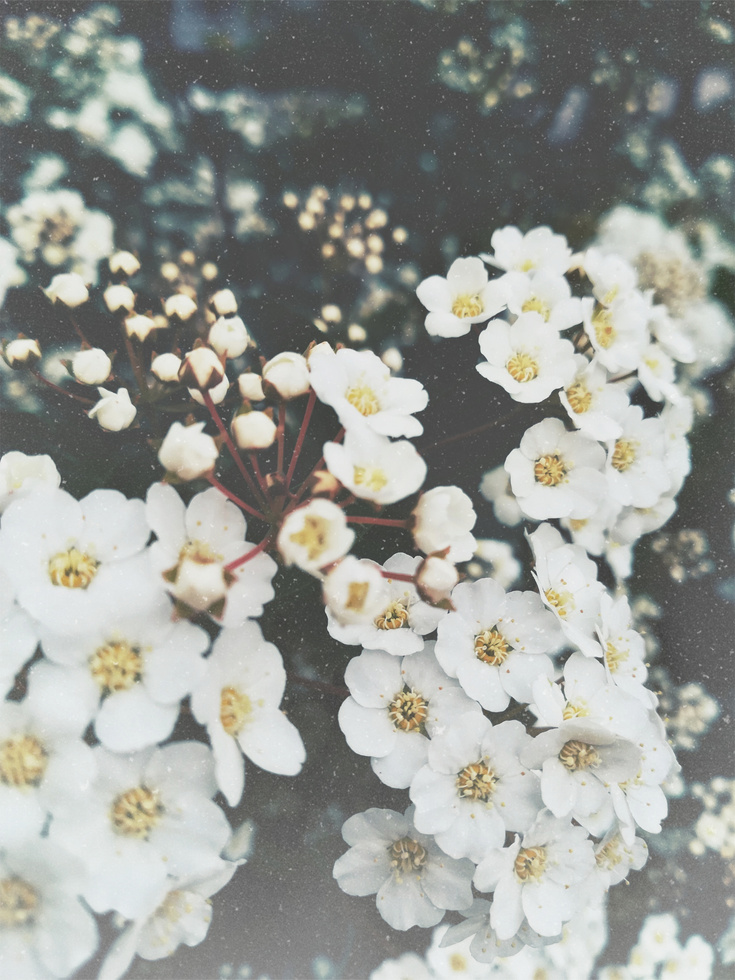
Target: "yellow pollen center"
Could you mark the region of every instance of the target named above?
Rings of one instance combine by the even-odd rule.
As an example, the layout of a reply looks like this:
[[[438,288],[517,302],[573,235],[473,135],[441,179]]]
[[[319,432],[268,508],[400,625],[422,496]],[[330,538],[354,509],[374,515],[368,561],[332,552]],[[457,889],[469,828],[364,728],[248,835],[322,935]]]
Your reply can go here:
[[[558,756],[564,767],[571,771],[580,771],[599,765],[601,758],[593,745],[577,740],[569,740],[562,748]]]
[[[485,663],[497,667],[505,661],[510,652],[506,640],[499,631],[492,629],[483,631],[475,637],[474,646],[476,657]]]
[[[632,465],[636,458],[636,444],[629,440],[618,440],[615,445],[611,462],[613,467],[619,471],[624,472]]]
[[[558,455],[552,454],[548,454],[537,459],[534,468],[534,474],[535,480],[545,486],[551,487],[559,485],[565,478],[567,469],[563,461]]]
[[[561,618],[565,618],[570,610],[574,608],[574,604],[573,597],[568,593],[564,592],[560,592],[554,589],[547,589],[544,594],[548,602]]]
[[[607,349],[612,345],[616,337],[616,332],[611,320],[609,312],[605,310],[598,313],[594,318],[592,323],[595,333],[595,337],[600,347]]]
[[[522,307],[522,312],[538,312],[548,322],[550,315],[550,307],[537,297],[532,297],[525,302]]]
[[[477,316],[481,314],[484,309],[483,304],[479,296],[475,295],[462,295],[455,298],[452,307],[452,313],[460,319]]]
[[[237,736],[242,731],[252,712],[252,705],[249,697],[234,687],[224,687],[221,692],[220,721],[226,733],[233,736]]]
[[[518,351],[510,358],[506,364],[506,369],[512,378],[519,383],[525,383],[530,381],[537,377],[539,368],[538,362],[529,354],[523,351]]]
[[[452,953],[449,958],[449,964],[450,968],[453,972],[462,973],[468,972],[468,962],[466,957],[459,953]]]
[[[110,813],[110,818],[114,831],[122,836],[143,840],[147,839],[150,832],[158,823],[164,811],[163,805],[159,802],[157,794],[144,786],[137,786],[117,796],[113,803]]]
[[[348,595],[345,604],[345,608],[359,612],[363,609],[369,590],[369,583],[363,582],[351,582],[348,586]]]
[[[575,413],[580,414],[587,412],[591,406],[592,398],[592,394],[586,387],[582,381],[578,381],[566,390],[567,399],[572,409]]]
[[[352,387],[346,392],[346,399],[358,412],[364,416],[370,416],[380,412],[380,404],[378,398],[373,390],[368,386],[363,384]]]
[[[386,630],[390,630],[400,628],[408,625],[408,612],[406,607],[401,601],[397,600],[389,605],[380,616],[375,619],[375,624],[379,629]]]
[[[578,717],[587,717],[589,714],[589,709],[582,703],[575,703],[568,700],[563,707],[563,720],[569,720]]]
[[[404,837],[390,845],[388,850],[391,867],[396,875],[409,873],[418,870],[426,864],[428,856],[424,847],[414,840],[408,837]]]
[[[458,775],[456,781],[457,792],[460,797],[476,800],[487,801],[494,792],[498,778],[484,763],[479,762],[466,766]]]
[[[366,467],[354,466],[354,483],[358,486],[363,486],[372,492],[376,493],[383,489],[388,483],[388,479],[383,470],[376,467]]]
[[[588,519],[569,519],[568,521],[570,529],[573,531],[579,531],[583,529],[588,523]]]
[[[428,712],[428,704],[420,694],[412,690],[406,690],[397,694],[390,703],[388,711],[389,717],[395,728],[402,731],[419,731],[426,719]]]
[[[326,519],[313,515],[305,515],[303,527],[297,532],[290,535],[290,540],[306,549],[308,561],[315,561],[326,549],[328,540],[329,524]]]
[[[0,783],[17,788],[25,788],[39,785],[44,775],[48,761],[48,755],[42,743],[36,737],[26,734],[18,734],[10,737],[0,744]]]
[[[17,877],[0,879],[0,927],[17,928],[32,924],[34,920],[39,901],[38,893],[25,881]]]
[[[620,851],[620,837],[614,837],[603,846],[595,855],[597,865],[602,868],[609,869],[613,869],[620,863],[623,858]]]
[[[616,673],[629,658],[629,651],[619,649],[610,642],[607,642],[605,650],[605,661],[607,666],[611,673]]]
[[[142,679],[143,660],[139,648],[132,646],[125,640],[111,641],[100,647],[90,656],[89,665],[91,673],[104,695],[115,691],[127,690]]]
[[[68,551],[60,552],[50,559],[48,566],[49,577],[54,585],[69,588],[77,588],[86,589],[96,575],[99,563],[88,555],[79,551],[76,547],[72,547]]]
[[[542,847],[535,847],[531,848],[525,848],[520,850],[514,862],[514,871],[517,878],[523,882],[530,880],[537,880],[541,878],[545,869],[546,863],[546,850]]]
[[[186,542],[179,555],[179,564],[186,560],[195,564],[206,565],[223,562],[223,556],[215,552],[207,542],[196,540]]]

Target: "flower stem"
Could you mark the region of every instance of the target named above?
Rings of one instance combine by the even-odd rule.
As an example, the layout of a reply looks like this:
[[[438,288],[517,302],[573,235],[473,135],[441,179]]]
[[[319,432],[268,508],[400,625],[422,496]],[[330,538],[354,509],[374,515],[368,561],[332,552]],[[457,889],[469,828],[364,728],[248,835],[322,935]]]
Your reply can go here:
[[[30,373],[38,380],[56,392],[64,395],[82,404],[89,405],[94,405],[95,401],[76,394],[65,389],[57,385],[46,378],[35,368],[30,368]]]
[[[299,487],[295,495],[295,501],[298,501],[307,487],[309,480],[313,477],[315,473],[323,467],[325,460],[324,456],[322,455],[310,472],[306,478]],[[341,442],[345,434],[345,430],[343,427],[332,441],[335,443]]]
[[[272,534],[268,534],[262,541],[239,558],[232,561],[224,566],[225,570],[231,572],[254,558],[260,553],[264,551],[270,542]]]
[[[411,575],[383,570],[381,568],[381,573],[384,578],[411,583],[415,583],[415,576]]]
[[[310,393],[301,426],[293,452],[289,465],[285,481],[285,485],[287,489],[290,485],[309,425],[311,417],[316,401],[316,393],[312,390]]]
[[[347,522],[349,523],[382,525],[386,526],[404,528],[408,528],[408,523],[406,519],[391,519],[376,517],[364,516],[356,516],[354,517],[347,517]]]
[[[277,473],[279,477],[283,477],[284,465],[285,439],[286,407],[285,399],[280,397],[278,407],[277,444]]]
[[[267,500],[270,501],[270,497],[267,484],[263,476],[258,461],[256,452],[250,452],[249,455],[250,461],[261,489],[262,493]]]
[[[208,390],[204,389],[200,389],[204,403],[217,427],[238,469],[257,499],[259,495],[257,486],[248,470],[247,470],[243,461],[213,402]]]
[[[211,484],[230,500],[243,510],[255,517],[261,520],[265,521],[266,519],[262,513],[252,507],[247,503],[239,498],[216,478],[212,472],[205,476]]]

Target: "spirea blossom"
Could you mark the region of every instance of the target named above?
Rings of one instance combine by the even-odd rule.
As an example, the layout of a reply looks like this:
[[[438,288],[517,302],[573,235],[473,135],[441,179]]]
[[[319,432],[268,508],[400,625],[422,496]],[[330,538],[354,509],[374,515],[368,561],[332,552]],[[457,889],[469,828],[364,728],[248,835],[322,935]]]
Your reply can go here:
[[[473,323],[483,322],[498,313],[505,304],[498,302],[482,262],[478,257],[456,259],[452,264],[445,278],[435,275],[423,281],[417,288],[417,298],[429,311],[425,321],[426,330],[431,336],[450,337],[459,337],[469,333]]]

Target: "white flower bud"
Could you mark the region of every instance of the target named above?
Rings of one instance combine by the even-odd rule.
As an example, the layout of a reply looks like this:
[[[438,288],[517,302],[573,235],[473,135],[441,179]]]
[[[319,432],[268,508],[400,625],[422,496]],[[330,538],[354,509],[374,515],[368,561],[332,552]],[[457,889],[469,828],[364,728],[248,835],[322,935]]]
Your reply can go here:
[[[106,289],[103,295],[104,300],[110,312],[116,312],[122,309],[129,311],[133,311],[135,304],[135,296],[133,292],[127,285],[121,284],[113,284]]]
[[[262,380],[260,375],[250,372],[239,375],[238,380],[238,384],[241,397],[250,401],[260,401],[264,399],[265,395],[262,386]]]
[[[115,393],[99,386],[98,391],[101,397],[88,413],[90,418],[95,417],[99,425],[105,430],[116,432],[128,428],[133,421],[137,413],[137,409],[132,403],[127,389],[121,388]]]
[[[432,556],[425,559],[420,567],[417,575],[416,584],[420,594],[427,601],[435,604],[449,599],[453,588],[458,584],[459,576],[455,566],[449,560]]]
[[[219,355],[231,358],[239,357],[247,348],[250,338],[244,323],[239,316],[227,317],[222,316],[211,327],[208,337],[208,342]]]
[[[469,560],[474,553],[476,542],[471,532],[476,522],[476,515],[470,498],[456,486],[435,487],[421,496],[413,512],[415,524],[413,529],[414,539],[418,548],[426,554],[441,551],[449,547],[448,558],[455,562]]]
[[[346,518],[342,509],[330,501],[322,498],[316,498],[291,513],[285,519],[278,534],[277,546],[286,564],[295,564],[311,574],[318,574],[320,569],[343,557],[349,550],[354,540],[354,532],[348,528]]]
[[[257,411],[251,411],[237,416],[232,423],[231,428],[234,439],[240,449],[249,450],[269,448],[276,439],[277,428],[270,416],[263,412]]]
[[[114,274],[122,271],[128,277],[133,276],[140,268],[140,263],[136,256],[128,251],[119,251],[110,257],[109,262],[110,271]]]
[[[297,397],[306,393],[310,390],[309,372],[306,360],[302,355],[292,352],[283,352],[266,363],[262,370],[262,379],[272,385],[281,397],[287,400]]]
[[[341,625],[370,624],[390,603],[390,591],[386,580],[382,574],[379,566],[372,561],[348,555],[333,569],[326,576],[323,586],[323,595],[326,607]]]
[[[97,348],[90,348],[78,351],[73,356],[71,366],[75,379],[79,382],[86,385],[97,386],[105,382],[109,376],[112,366],[111,360],[104,350]]]
[[[181,559],[175,570],[175,576],[170,587],[173,596],[191,608],[200,612],[207,610],[226,595],[228,586],[223,565],[220,561],[213,561],[209,552],[199,554],[195,548],[185,548]]]
[[[41,357],[41,352],[39,344],[36,340],[25,338],[19,338],[10,342],[4,346],[3,355],[6,362],[11,368],[19,369],[33,366]]]
[[[219,316],[228,316],[237,312],[238,306],[234,293],[229,289],[222,289],[215,293],[211,298],[211,302],[215,310]]]
[[[167,317],[176,317],[180,320],[185,321],[189,319],[197,309],[197,305],[192,298],[182,293],[178,293],[166,298],[164,305],[164,311]]]
[[[137,337],[140,341],[144,341],[152,331],[157,328],[154,319],[146,315],[133,313],[127,317],[124,322],[126,332],[129,337]]]
[[[193,480],[211,471],[218,456],[218,450],[214,439],[203,431],[205,423],[199,422],[187,427],[178,422],[173,422],[159,450],[158,459],[167,471],[176,475],[183,480]]]
[[[381,359],[392,372],[397,373],[403,368],[403,357],[399,349],[395,347],[390,347],[385,349],[381,355]]]
[[[215,352],[209,347],[199,347],[185,354],[179,373],[179,379],[188,387],[194,387],[202,389],[210,389],[220,384],[224,377],[225,373],[219,358]]]
[[[75,308],[88,300],[89,292],[81,276],[75,273],[66,273],[54,276],[50,284],[44,292],[51,302],[59,302],[70,308]]]
[[[212,388],[208,392],[213,404],[220,404],[224,399],[229,388],[229,380],[224,376],[219,383]],[[203,396],[199,389],[189,388],[188,390],[190,395],[194,401],[201,405],[205,404]]]
[[[151,371],[160,381],[167,382],[177,382],[182,361],[178,356],[172,353],[165,353],[155,357],[151,364]]]

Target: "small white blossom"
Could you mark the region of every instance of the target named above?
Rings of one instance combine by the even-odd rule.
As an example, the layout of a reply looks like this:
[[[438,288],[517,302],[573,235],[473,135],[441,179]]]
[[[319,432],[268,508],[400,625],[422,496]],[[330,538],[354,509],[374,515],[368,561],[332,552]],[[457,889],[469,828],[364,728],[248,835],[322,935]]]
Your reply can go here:
[[[213,387],[208,389],[208,395],[214,405],[221,404],[224,400],[230,387],[230,383],[226,376],[223,376],[222,380]],[[192,399],[201,405],[205,404],[203,393],[197,388],[188,388],[188,393]]]
[[[29,494],[35,489],[43,486],[58,487],[62,479],[51,457],[47,455],[30,455],[17,451],[9,451],[0,458],[0,515],[11,502]]]
[[[342,626],[370,623],[387,607],[390,593],[389,587],[378,565],[372,561],[348,555],[337,564],[326,576],[323,585],[323,596],[328,613]]]
[[[357,497],[383,505],[393,503],[415,493],[423,483],[427,472],[426,463],[411,443],[403,439],[393,442],[365,427],[349,429],[342,444],[329,442],[324,445],[323,452],[327,468],[339,481]]]
[[[505,304],[498,301],[481,260],[475,257],[457,259],[452,264],[445,278],[435,275],[424,280],[416,290],[418,299],[429,311],[425,321],[426,330],[431,336],[458,337],[468,333],[473,323],[482,322],[497,314]]]
[[[221,317],[231,316],[237,312],[238,306],[234,293],[229,289],[220,289],[212,296],[210,301],[218,315]]]
[[[513,225],[495,231],[491,238],[491,245],[495,255],[481,254],[481,258],[486,262],[506,271],[515,270],[527,273],[544,273],[560,276],[566,272],[571,262],[572,253],[564,236],[553,233],[549,227],[543,226],[535,228],[524,235]]]
[[[178,422],[173,422],[159,450],[158,459],[167,472],[173,473],[182,480],[193,480],[211,471],[219,455],[219,451],[213,438],[203,431],[205,423],[199,422],[189,426],[185,426]]]
[[[250,336],[241,318],[237,316],[221,316],[210,328],[208,336],[208,342],[218,355],[230,358],[237,358],[245,352],[250,342]]]
[[[133,313],[125,318],[124,325],[126,333],[129,337],[135,337],[142,342],[145,341],[152,331],[158,328],[158,326],[155,319],[146,315]]]
[[[173,383],[178,381],[179,372],[181,365],[181,359],[176,355],[172,353],[165,353],[156,356],[152,361],[151,366],[152,373],[162,382]]]
[[[119,388],[116,393],[99,386],[100,399],[88,412],[89,417],[96,419],[101,428],[114,432],[122,431],[131,425],[137,414],[137,409],[131,402],[129,393],[126,388]]]
[[[117,312],[121,310],[132,311],[135,305],[135,295],[131,289],[126,285],[122,284],[112,284],[104,291],[103,298],[110,312]]]
[[[277,546],[285,564],[294,564],[311,574],[318,574],[320,570],[341,558],[348,552],[354,540],[354,532],[348,527],[344,511],[329,500],[316,498],[286,516],[278,533]]]
[[[425,555],[449,549],[446,557],[452,562],[460,562],[469,560],[474,552],[476,544],[475,538],[471,533],[477,518],[471,499],[456,486],[445,486],[434,488],[422,494],[412,513],[413,523],[412,531],[416,545]]]
[[[258,411],[250,411],[236,416],[231,423],[231,429],[235,442],[240,449],[249,450],[264,449],[272,445],[276,438],[277,428],[271,417],[267,413]]]
[[[70,308],[75,308],[88,300],[89,293],[84,281],[80,275],[73,273],[55,275],[44,292],[52,302],[59,302]]]
[[[622,385],[608,382],[608,374],[604,367],[595,360],[590,362],[582,355],[575,355],[576,372],[571,380],[558,395],[574,426],[591,439],[602,440],[617,438],[623,430],[619,420],[630,402]]]
[[[264,399],[265,395],[262,385],[262,379],[260,375],[253,373],[246,372],[238,376],[238,385],[240,394],[242,398],[250,401],[260,401]]]
[[[197,309],[197,305],[191,297],[182,293],[177,293],[167,298],[164,303],[164,311],[166,316],[170,318],[175,317],[182,321],[188,321]]]
[[[644,419],[642,407],[630,406],[621,418],[622,431],[614,443],[610,440],[606,473],[610,496],[620,504],[644,508],[654,506],[659,499],[670,487],[671,481],[663,460],[666,447],[664,426],[660,419]]]
[[[452,591],[459,581],[459,574],[454,564],[446,559],[431,555],[422,561],[416,576],[416,586],[422,598],[434,605],[448,601]]]
[[[529,312],[538,312],[547,324],[547,329],[561,332],[582,322],[583,308],[580,300],[571,296],[571,289],[564,275],[555,275],[543,271],[533,275],[514,271],[510,271],[494,282],[495,287],[500,290],[507,303],[509,311],[516,316]]]
[[[103,384],[109,376],[112,366],[111,360],[104,350],[97,348],[87,348],[79,351],[74,354],[71,365],[75,379],[80,383],[92,386],[97,386]]]
[[[11,341],[3,345],[2,354],[5,361],[11,368],[18,369],[34,366],[41,359],[41,350],[37,341],[29,338],[21,338],[23,337]]]
[[[292,352],[282,352],[267,362],[262,369],[262,381],[268,383],[277,393],[280,397],[289,400],[308,393],[311,388],[309,370],[306,359],[302,355]]]
[[[210,347],[199,346],[184,355],[179,372],[179,380],[189,388],[212,389],[221,383],[225,376],[225,372],[219,357]]]
[[[111,256],[108,263],[111,272],[114,274],[121,272],[126,276],[130,277],[136,274],[140,268],[140,263],[136,256],[128,251],[119,251]]]

